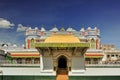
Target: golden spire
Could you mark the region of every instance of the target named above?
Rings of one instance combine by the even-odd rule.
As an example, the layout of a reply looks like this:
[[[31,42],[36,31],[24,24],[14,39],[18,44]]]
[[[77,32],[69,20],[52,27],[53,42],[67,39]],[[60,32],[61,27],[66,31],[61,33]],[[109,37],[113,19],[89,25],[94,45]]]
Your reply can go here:
[[[63,27],[59,30],[61,31],[65,31],[64,27],[62,26]]]

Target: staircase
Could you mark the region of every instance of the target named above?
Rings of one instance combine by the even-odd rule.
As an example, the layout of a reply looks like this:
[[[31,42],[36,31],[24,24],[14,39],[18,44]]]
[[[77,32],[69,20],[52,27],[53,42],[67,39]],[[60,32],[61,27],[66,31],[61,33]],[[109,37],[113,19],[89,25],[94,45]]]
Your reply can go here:
[[[56,80],[69,80],[68,77],[68,71],[66,69],[62,68],[61,68],[59,69],[58,69],[57,73]]]

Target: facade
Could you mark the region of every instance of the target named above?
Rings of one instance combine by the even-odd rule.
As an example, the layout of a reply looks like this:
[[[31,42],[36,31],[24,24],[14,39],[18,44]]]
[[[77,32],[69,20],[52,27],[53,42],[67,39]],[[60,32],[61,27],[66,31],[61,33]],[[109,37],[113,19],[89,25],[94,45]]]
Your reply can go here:
[[[77,31],[74,29],[70,27],[65,30],[63,27],[60,29],[59,29],[56,27],[52,28],[51,30],[47,30],[43,27],[40,28],[42,29],[38,29],[37,27],[33,29],[29,28],[26,30],[25,35],[26,39],[25,37],[25,45],[21,46],[23,47],[19,49],[16,48],[18,47],[14,44],[11,48],[11,50],[9,47],[9,49],[5,46],[4,48],[4,45],[1,49],[5,50],[11,53],[12,60],[17,63],[27,63],[30,59],[30,63],[37,63],[37,61],[38,61],[39,64],[41,62],[39,61],[38,60],[40,60],[40,53],[37,49],[36,51],[35,43],[44,43],[47,38],[51,36],[60,35],[67,35],[74,36],[78,38],[80,42],[88,42],[90,44],[89,48],[85,53],[85,63],[88,64],[99,64],[106,63],[104,64],[110,63],[117,61],[119,61],[120,59],[119,54],[120,56],[120,51],[118,50],[116,50],[115,45],[104,44],[103,43],[101,47],[100,30],[96,28],[98,27],[96,27],[92,29],[90,28],[92,27],[89,27],[85,30],[86,29],[82,28],[78,31]],[[68,41],[75,43],[74,42],[73,38],[71,38]],[[49,42],[51,41],[53,43],[56,41],[54,40],[50,40]],[[60,39],[58,42],[60,43],[61,42]],[[58,36],[60,37],[62,38],[62,36]],[[63,42],[65,39],[63,38],[64,40],[62,40]],[[67,41],[66,42],[67,44]]]
[[[102,49],[105,50],[115,50],[115,45],[109,44],[102,44]]]
[[[66,29],[62,28],[60,30],[56,27],[52,28],[51,30],[47,30],[43,27],[41,27],[40,31],[38,28],[32,29],[30,28],[26,30],[26,45],[25,47],[29,49],[30,48],[35,48],[34,43],[40,42],[41,43],[45,41],[47,37],[51,36],[52,35],[64,34],[73,35],[77,37],[78,37],[81,42],[89,42],[90,44],[89,50],[87,51],[85,55],[86,59],[86,63],[88,64],[92,64],[92,63],[96,64],[100,63],[100,60],[101,62],[103,56],[103,52],[102,52],[101,48],[100,44],[101,46],[100,39],[100,30],[96,27],[93,29],[90,28],[92,27],[89,27],[85,30],[86,29],[82,28],[78,31],[77,31],[74,29],[70,27],[65,30]],[[74,40],[73,41],[74,43]]]
[[[64,39],[63,40],[59,39],[58,42],[59,43],[63,42],[64,41],[65,43],[69,42],[75,43],[74,37],[73,36],[77,37],[79,40],[79,41],[84,43],[88,42],[90,45],[89,44],[89,49],[86,51],[85,56],[85,63],[88,64],[101,64],[102,59],[104,55],[103,54],[103,50],[101,49],[100,36],[100,30],[96,27],[93,29],[90,28],[92,27],[89,27],[85,30],[86,29],[82,28],[78,31],[77,31],[74,29],[70,27],[65,30],[63,27],[60,29],[59,30],[56,26],[50,30],[47,30],[43,27],[40,28],[42,29],[38,29],[37,27],[33,29],[31,29],[31,27],[28,28],[25,33],[25,44],[26,45],[22,46],[22,50],[17,50],[15,45],[13,45],[12,49],[7,51],[11,53],[12,60],[17,63],[22,63],[20,64],[27,62],[26,60],[31,60],[29,61],[33,63],[34,61],[39,59],[40,61],[40,52],[34,49],[37,47],[35,47],[35,43],[44,43],[46,39],[50,37],[50,36],[56,36],[60,35],[58,36]],[[65,38],[63,38],[63,34],[64,36],[69,34],[70,38],[67,36],[69,39],[66,40],[66,42],[65,42]],[[55,43],[55,40],[50,40],[47,42],[54,43]],[[56,37],[52,37],[54,38]]]
[[[12,50],[8,50],[11,52],[12,61],[16,64],[40,64],[40,55],[38,51],[37,50],[33,50],[25,49],[26,50],[22,49],[24,50],[19,51],[21,50],[14,50],[16,51]]]
[[[115,51],[111,50],[106,50],[104,51],[106,59],[106,61],[105,59],[106,63],[111,64],[120,64],[120,50],[113,50]]]
[[[50,80],[63,80],[63,78],[66,80],[70,79],[71,80],[78,78],[79,79],[83,79],[84,76],[93,76],[91,77],[97,76],[101,76],[106,75],[110,77],[112,75],[119,75],[119,65],[110,65],[113,64],[120,64],[120,50],[116,50],[115,46],[113,45],[102,45],[101,47],[100,38],[100,30],[96,28],[92,29],[89,27],[85,30],[86,29],[82,28],[78,31],[70,27],[66,30],[62,27],[61,29],[57,29],[57,27],[52,28],[51,30],[47,30],[43,27],[42,26],[40,30],[37,28],[33,29],[29,28],[26,30],[25,37],[25,44],[24,46],[23,44],[21,48],[18,48],[16,44],[10,47],[9,45],[4,45],[0,48],[2,49],[0,55],[0,68],[1,66],[0,73],[0,79],[3,80],[7,80],[7,78],[11,78],[11,80],[14,78],[15,80],[25,78],[31,80],[41,79]],[[7,55],[12,58],[7,59]]]
[[[40,31],[37,27],[34,29],[28,28],[26,31],[26,48],[29,48],[27,49],[31,48],[35,48],[34,43],[35,42],[44,42],[46,38],[52,35],[63,34],[73,35],[79,38],[81,42],[89,42],[90,44],[90,49],[100,49],[100,30],[96,27],[93,29],[90,28],[92,27],[88,27],[86,30],[83,28],[82,27],[80,31],[76,31],[76,30],[70,27],[69,28],[65,30],[66,29],[62,28],[59,30],[58,31],[57,27],[52,28],[51,30],[47,30],[43,27],[41,27]]]
[[[17,49],[16,45],[13,45],[11,49],[9,47],[9,49],[3,46],[4,47],[0,49],[6,50],[6,51],[11,53],[12,60],[14,63],[23,64],[27,63],[30,64],[40,64],[40,57],[41,55],[39,49],[38,51],[35,44],[38,43],[44,43],[46,40],[47,38],[47,43],[56,43],[56,40],[58,44],[59,43],[63,42],[67,44],[68,42],[73,43],[75,43],[74,36],[76,39],[77,37],[79,41],[83,43],[89,43],[89,47],[85,53],[84,55],[85,59],[85,64],[103,64],[116,63],[118,62],[119,64],[120,56],[120,51],[116,49],[114,45],[102,44],[102,47],[100,41],[100,30],[96,27],[93,29],[90,28],[92,27],[89,27],[85,30],[86,29],[82,28],[78,31],[70,27],[65,30],[62,26],[61,30],[56,27],[52,28],[51,30],[47,30],[43,27],[40,28],[42,29],[38,29],[37,27],[34,29],[28,28],[25,33],[25,45],[21,46],[23,47],[19,49]],[[58,52],[62,52],[59,48],[57,48]],[[69,53],[63,52],[69,56],[70,56],[70,53]],[[57,40],[57,37],[59,37],[59,40]],[[65,36],[66,38],[63,37]],[[65,39],[68,38],[67,40]],[[60,54],[62,53],[58,53]],[[53,55],[54,57],[54,54]]]

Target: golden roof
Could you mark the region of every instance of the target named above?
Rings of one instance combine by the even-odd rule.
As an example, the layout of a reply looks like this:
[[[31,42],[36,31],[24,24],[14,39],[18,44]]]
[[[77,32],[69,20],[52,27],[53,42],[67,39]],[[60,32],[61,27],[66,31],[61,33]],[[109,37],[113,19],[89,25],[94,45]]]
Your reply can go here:
[[[47,38],[46,37],[45,43],[79,43],[81,41],[78,39],[79,38],[72,35],[62,34],[60,34],[58,36],[58,34],[54,35],[53,35]]]

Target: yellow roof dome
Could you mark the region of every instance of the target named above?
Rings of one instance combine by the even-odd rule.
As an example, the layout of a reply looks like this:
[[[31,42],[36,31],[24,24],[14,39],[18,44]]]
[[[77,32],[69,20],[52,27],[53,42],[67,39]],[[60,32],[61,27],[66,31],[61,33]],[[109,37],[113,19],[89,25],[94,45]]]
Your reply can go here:
[[[46,37],[45,43],[79,43],[81,41],[78,39],[79,38],[72,35],[62,34],[57,35],[59,34],[55,35],[53,35],[47,38]]]

